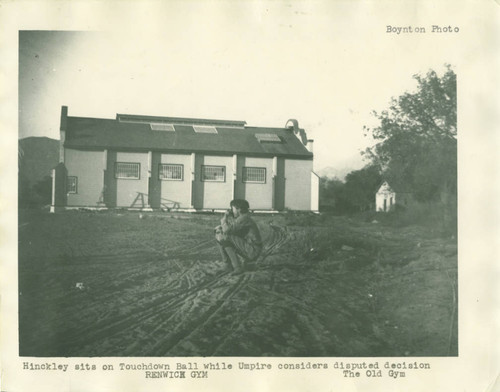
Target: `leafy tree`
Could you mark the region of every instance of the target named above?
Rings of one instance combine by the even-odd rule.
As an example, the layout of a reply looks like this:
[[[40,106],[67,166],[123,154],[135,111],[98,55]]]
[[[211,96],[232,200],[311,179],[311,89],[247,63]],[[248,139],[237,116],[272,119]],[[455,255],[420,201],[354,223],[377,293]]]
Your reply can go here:
[[[321,211],[337,211],[342,202],[339,198],[341,196],[344,183],[340,180],[336,178],[330,178],[326,176],[320,177],[319,192],[319,203]]]
[[[33,192],[28,180],[22,176],[20,176],[18,182],[18,199],[19,207],[23,208],[31,206],[33,203]]]
[[[456,200],[457,169],[457,142],[456,75],[448,64],[445,73],[441,77],[432,69],[424,76],[414,75],[418,87],[416,92],[411,93],[407,92],[397,98],[392,98],[389,109],[379,113],[373,112],[381,124],[374,128],[365,128],[366,133],[370,133],[378,143],[374,146],[364,151],[373,164],[379,165],[383,169],[384,175],[390,182],[397,183],[412,191],[417,199],[423,201],[440,200],[449,200],[451,194]]]
[[[370,209],[374,203],[376,192],[381,183],[380,167],[376,165],[369,165],[361,169],[351,172],[346,176],[345,183],[345,195],[354,210],[359,211],[364,211]]]
[[[380,168],[373,165],[369,165],[362,169],[350,172],[346,177],[345,183],[336,178],[332,179],[325,177],[320,177],[320,190],[319,194],[320,208],[324,211],[332,211],[337,214],[346,214],[365,210],[369,209],[374,202],[375,193],[381,181]]]
[[[52,179],[50,176],[46,176],[33,185],[33,190],[36,196],[38,204],[42,205],[46,205],[51,203],[52,193]]]
[[[333,180],[325,176],[321,176],[319,182],[319,204],[321,209],[325,210],[329,210],[333,209],[334,203],[334,191]]]

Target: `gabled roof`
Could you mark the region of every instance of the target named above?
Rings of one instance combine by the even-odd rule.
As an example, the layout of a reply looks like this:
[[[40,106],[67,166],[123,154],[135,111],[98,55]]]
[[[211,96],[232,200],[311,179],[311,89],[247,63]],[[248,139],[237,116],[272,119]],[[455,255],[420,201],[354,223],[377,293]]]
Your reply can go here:
[[[389,185],[387,181],[384,181],[379,187],[377,191],[377,193],[384,192],[394,192],[390,185]]]
[[[246,126],[244,121],[209,120],[203,119],[188,119],[184,118],[126,115],[118,114],[116,119],[106,119],[79,117],[65,117],[66,132],[64,146],[68,148],[83,149],[105,149],[145,151],[144,150],[186,153],[196,152],[200,153],[243,154],[258,156],[287,156],[302,159],[312,159],[313,155],[295,135],[293,128],[275,128],[253,127]],[[173,124],[176,131],[153,131],[151,123]],[[203,133],[195,132],[193,126],[212,126],[216,128],[216,133]],[[260,140],[260,134],[275,134],[279,141],[272,141]]]
[[[391,184],[386,180],[385,179],[377,189],[377,193],[381,192],[382,191],[398,193],[413,193],[408,190],[406,190],[404,185],[392,181]]]

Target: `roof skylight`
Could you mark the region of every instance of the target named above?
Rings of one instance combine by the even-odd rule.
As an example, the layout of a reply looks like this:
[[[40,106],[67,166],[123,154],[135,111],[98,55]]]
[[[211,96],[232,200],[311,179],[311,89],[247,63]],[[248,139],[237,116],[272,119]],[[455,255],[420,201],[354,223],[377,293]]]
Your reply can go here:
[[[201,133],[216,134],[218,133],[216,128],[213,126],[207,126],[193,125],[193,128],[196,133]]]
[[[257,138],[259,142],[266,142],[277,143],[281,143],[282,141],[278,135],[270,133],[258,133],[254,135]]]
[[[151,123],[150,126],[152,131],[162,131],[175,132],[175,129],[173,125],[172,124],[160,123]]]

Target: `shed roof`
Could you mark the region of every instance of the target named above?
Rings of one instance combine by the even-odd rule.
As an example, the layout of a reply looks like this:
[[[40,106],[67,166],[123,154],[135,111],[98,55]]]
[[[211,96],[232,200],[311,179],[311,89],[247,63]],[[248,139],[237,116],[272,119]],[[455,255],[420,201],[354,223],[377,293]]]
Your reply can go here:
[[[68,148],[83,149],[116,149],[141,151],[146,150],[185,153],[189,152],[231,154],[244,154],[256,156],[286,156],[304,159],[312,159],[313,155],[295,135],[293,128],[276,128],[252,127],[246,126],[244,121],[237,121],[194,119],[129,115],[118,114],[116,119],[107,119],[80,117],[67,117],[61,120],[61,128],[64,122],[66,132],[64,146]],[[151,123],[173,124],[175,131],[152,130]],[[194,126],[215,126],[216,133],[205,133],[195,132]],[[259,137],[263,134],[276,136],[271,139]]]

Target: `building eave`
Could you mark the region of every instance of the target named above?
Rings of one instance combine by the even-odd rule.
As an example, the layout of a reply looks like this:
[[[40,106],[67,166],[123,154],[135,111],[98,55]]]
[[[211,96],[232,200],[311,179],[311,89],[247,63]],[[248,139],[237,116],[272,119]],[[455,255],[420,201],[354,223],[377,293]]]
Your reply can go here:
[[[151,148],[118,147],[114,146],[84,146],[72,145],[69,143],[65,143],[63,148],[82,151],[105,151],[103,150],[122,152],[140,152],[138,153],[157,152],[167,154],[174,154],[185,155],[193,153],[204,155],[219,156],[224,156],[241,155],[249,157],[264,158],[283,157],[281,158],[304,160],[313,160],[313,154],[308,155],[304,154],[280,153],[272,153],[246,152],[242,151],[232,152],[220,150],[201,150],[179,149]]]

